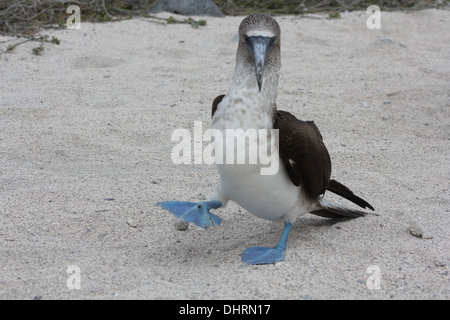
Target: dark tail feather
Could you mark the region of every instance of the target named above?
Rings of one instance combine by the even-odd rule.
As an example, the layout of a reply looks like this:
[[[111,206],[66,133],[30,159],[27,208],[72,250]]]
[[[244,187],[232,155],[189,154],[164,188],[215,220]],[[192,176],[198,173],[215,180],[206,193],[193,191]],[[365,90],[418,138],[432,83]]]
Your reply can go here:
[[[330,180],[329,184],[327,188],[330,191],[352,202],[365,209],[366,208],[370,208],[368,209],[374,210],[374,208],[367,202],[361,198],[355,195],[354,194],[351,190],[342,184],[335,180]]]
[[[328,200],[322,198],[319,200],[321,209],[317,210],[311,212],[312,214],[327,218],[356,218],[365,216],[367,213],[361,211],[348,208],[341,205]]]

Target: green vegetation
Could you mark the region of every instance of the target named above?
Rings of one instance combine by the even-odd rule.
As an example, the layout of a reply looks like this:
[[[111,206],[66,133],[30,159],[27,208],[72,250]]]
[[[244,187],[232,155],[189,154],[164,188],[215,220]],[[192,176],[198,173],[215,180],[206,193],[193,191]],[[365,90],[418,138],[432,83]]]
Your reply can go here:
[[[53,27],[51,28],[63,27],[69,15],[66,10],[69,5],[75,4],[80,7],[83,21],[103,22],[130,18],[134,16],[141,16],[159,19],[149,13],[151,7],[155,0],[88,0],[66,1],[44,0],[2,0],[0,4],[0,33],[12,35],[30,35],[43,28]],[[430,8],[448,7],[450,0],[313,0],[215,0],[215,2],[226,15],[244,15],[254,12],[265,12],[273,14],[302,14],[320,12],[331,12],[330,17],[338,17],[339,12],[355,10],[363,10],[372,4],[376,4],[383,10],[410,10]],[[178,23],[187,23],[195,27],[205,25],[205,20],[194,21],[187,19],[183,21],[174,21]]]
[[[196,20],[189,18],[178,20],[173,17],[165,19],[150,14],[150,8],[156,0],[88,0],[66,1],[44,0],[1,0],[0,5],[0,34],[14,36],[27,39],[13,45],[9,45],[3,53],[11,51],[18,45],[28,41],[39,41],[41,45],[33,49],[34,54],[40,54],[43,49],[43,43],[48,42],[59,45],[59,40],[55,38],[48,40],[46,36],[35,36],[40,30],[48,28],[60,28],[64,27],[68,18],[71,14],[66,12],[68,6],[74,4],[80,7],[82,21],[102,22],[109,21],[117,21],[138,16],[159,20],[165,23],[185,23],[197,28],[206,25],[206,20]],[[382,11],[403,10],[414,10],[428,8],[449,8],[450,0],[285,0],[213,0],[226,15],[246,15],[253,12],[266,12],[274,15],[287,14],[307,14],[321,12],[327,12],[330,19],[339,18],[342,11],[364,10],[370,5],[374,4],[379,6]]]
[[[437,8],[449,5],[449,0],[368,0],[288,0],[284,1],[278,0],[215,0],[214,2],[220,7],[225,14],[230,15],[245,15],[254,12],[265,12],[273,14],[304,14],[322,12],[331,12],[330,18],[337,18],[339,12],[358,10],[364,10],[371,5],[378,5],[382,11],[403,10],[414,10],[428,8]]]
[[[34,42],[38,42],[41,44],[37,47],[33,47],[32,52],[35,55],[40,55],[41,53],[44,49],[44,43],[52,43],[56,45],[60,45],[60,41],[57,37],[52,36],[51,40],[48,40],[49,35],[44,35],[42,36],[18,36],[18,38],[24,38],[26,39],[7,46],[5,51],[1,50],[0,49],[0,53],[7,53],[12,51],[18,46],[27,42],[34,41]]]
[[[206,20],[194,20],[194,19],[190,17],[181,21],[179,20],[177,20],[173,17],[171,16],[166,20],[168,24],[183,23],[189,24],[190,25],[194,28],[198,28],[200,26],[204,26],[208,23],[207,22]]]

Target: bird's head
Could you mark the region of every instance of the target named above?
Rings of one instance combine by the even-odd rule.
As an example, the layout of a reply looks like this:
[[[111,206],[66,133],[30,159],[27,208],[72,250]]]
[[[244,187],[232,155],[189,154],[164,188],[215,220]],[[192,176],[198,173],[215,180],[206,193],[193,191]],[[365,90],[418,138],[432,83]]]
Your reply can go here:
[[[251,63],[255,68],[257,84],[260,92],[263,82],[263,75],[265,67],[274,65],[279,67],[280,63],[280,35],[281,33],[279,25],[276,20],[267,14],[258,13],[247,16],[241,23],[239,29],[239,35],[238,56],[246,63]]]

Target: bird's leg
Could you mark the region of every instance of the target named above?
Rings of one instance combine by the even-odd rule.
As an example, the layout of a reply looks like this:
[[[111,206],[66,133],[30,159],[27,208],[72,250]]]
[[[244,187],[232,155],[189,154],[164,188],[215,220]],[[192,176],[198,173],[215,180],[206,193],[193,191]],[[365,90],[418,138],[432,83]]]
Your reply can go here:
[[[178,218],[182,220],[187,222],[191,222],[205,229],[206,229],[212,225],[215,226],[219,225],[221,223],[221,219],[217,216],[208,211],[211,209],[216,209],[222,206],[221,202],[217,200],[213,200],[209,201],[195,203],[191,202],[172,201],[158,202],[157,205],[171,212]]]
[[[285,223],[283,231],[280,239],[278,243],[275,247],[271,248],[265,247],[252,247],[245,249],[241,255],[242,261],[248,265],[263,264],[267,264],[279,262],[284,260],[285,256],[284,252],[285,252],[288,236],[292,226],[293,225],[289,223]]]

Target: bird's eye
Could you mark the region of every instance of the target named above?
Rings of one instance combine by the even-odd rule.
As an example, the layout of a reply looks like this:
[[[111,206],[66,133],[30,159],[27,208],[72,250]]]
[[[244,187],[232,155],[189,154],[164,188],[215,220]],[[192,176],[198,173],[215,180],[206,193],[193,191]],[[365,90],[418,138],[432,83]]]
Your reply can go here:
[[[245,37],[245,43],[249,43],[250,39],[246,34]]]

